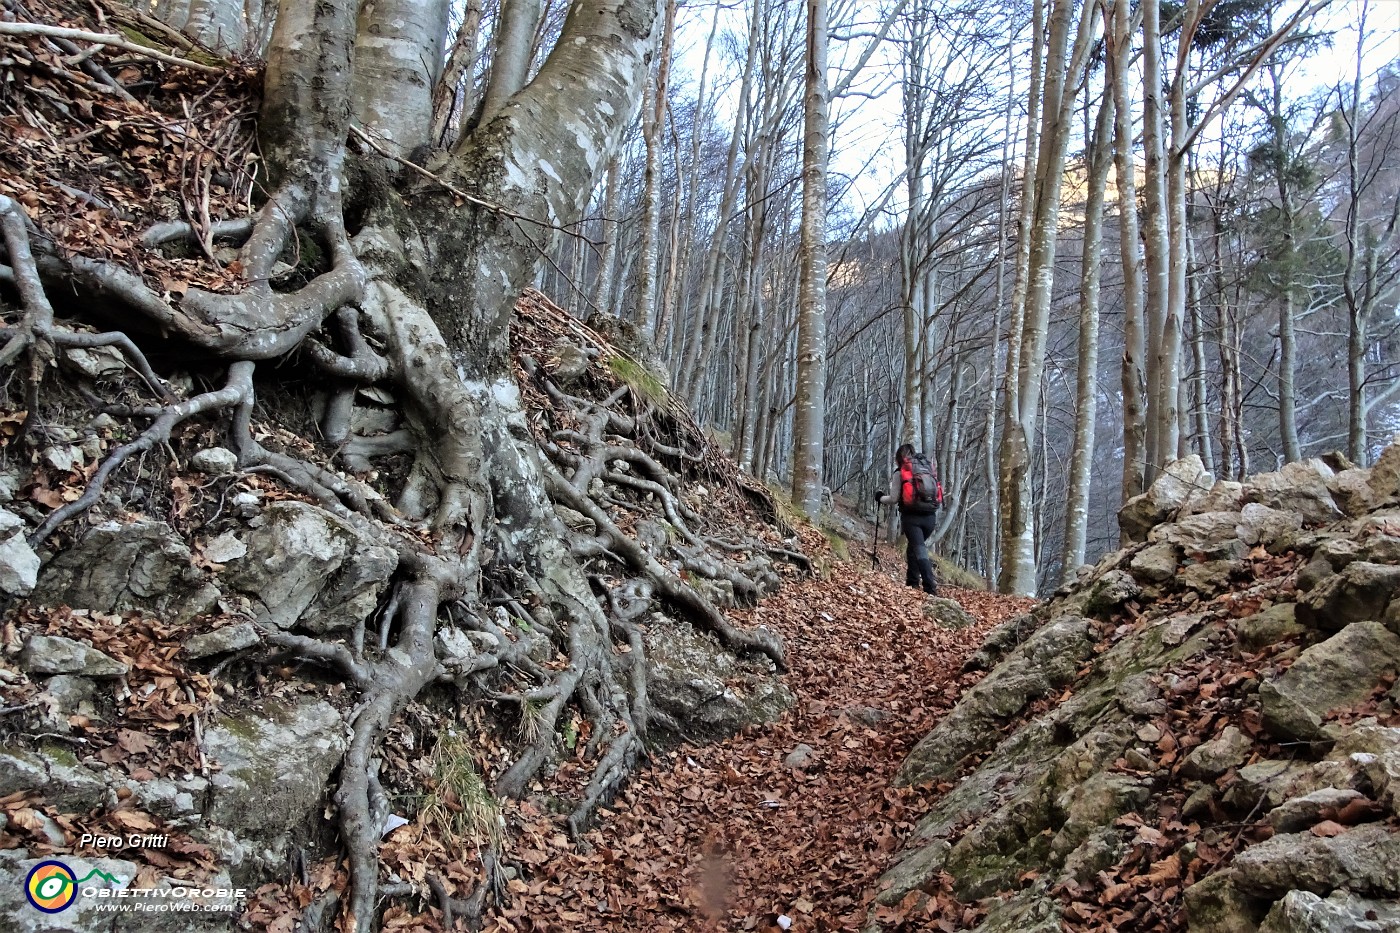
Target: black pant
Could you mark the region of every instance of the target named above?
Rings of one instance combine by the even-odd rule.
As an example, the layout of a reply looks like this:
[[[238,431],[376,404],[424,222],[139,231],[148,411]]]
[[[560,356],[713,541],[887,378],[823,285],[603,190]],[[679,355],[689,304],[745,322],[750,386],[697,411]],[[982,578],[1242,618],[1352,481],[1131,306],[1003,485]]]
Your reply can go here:
[[[922,583],[922,589],[929,594],[937,593],[937,584],[934,575],[933,566],[927,548],[927,540],[936,528],[936,513],[919,514],[901,509],[900,515],[901,529],[907,540],[906,559],[906,584],[912,587],[919,587]]]

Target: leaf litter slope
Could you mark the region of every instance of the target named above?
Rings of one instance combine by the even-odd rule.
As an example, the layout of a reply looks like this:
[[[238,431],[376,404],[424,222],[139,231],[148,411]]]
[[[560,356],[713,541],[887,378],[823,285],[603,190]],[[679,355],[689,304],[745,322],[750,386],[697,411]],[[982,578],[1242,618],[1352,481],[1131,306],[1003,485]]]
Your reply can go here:
[[[577,848],[565,846],[547,816],[522,803],[522,861],[529,868],[511,884],[510,906],[495,913],[488,930],[773,930],[780,914],[790,919],[794,931],[859,930],[876,880],[923,810],[919,791],[891,787],[891,778],[909,750],[981,675],[960,674],[961,664],[991,626],[1029,607],[1030,601],[965,590],[949,590],[978,620],[976,627],[944,630],[924,615],[921,596],[888,577],[839,563],[828,578],[791,585],[738,619],[746,625],[766,624],[781,631],[791,648],[792,670],[788,681],[798,703],[777,722],[707,746],[685,746],[659,758],[635,779]],[[794,769],[784,761],[802,743],[813,749],[809,762]]]

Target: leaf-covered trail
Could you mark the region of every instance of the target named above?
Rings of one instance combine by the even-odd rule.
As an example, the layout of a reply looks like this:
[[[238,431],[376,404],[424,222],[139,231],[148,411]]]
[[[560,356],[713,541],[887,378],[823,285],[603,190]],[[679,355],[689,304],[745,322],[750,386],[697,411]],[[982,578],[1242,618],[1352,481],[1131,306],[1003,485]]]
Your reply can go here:
[[[840,563],[829,578],[790,585],[755,609],[740,614],[741,622],[778,628],[787,641],[792,669],[787,681],[798,703],[777,722],[712,745],[679,749],[655,761],[635,779],[577,848],[567,844],[552,821],[524,804],[525,835],[517,844],[529,869],[511,883],[510,906],[493,914],[488,930],[772,930],[778,914],[792,919],[792,931],[859,930],[873,884],[922,811],[915,791],[891,789],[890,780],[909,749],[976,679],[958,670],[988,628],[1027,606],[1029,601],[964,590],[947,589],[979,622],[964,630],[942,630],[924,616],[921,596],[888,577]],[[802,743],[813,748],[811,760],[801,768],[786,767],[784,759]]]

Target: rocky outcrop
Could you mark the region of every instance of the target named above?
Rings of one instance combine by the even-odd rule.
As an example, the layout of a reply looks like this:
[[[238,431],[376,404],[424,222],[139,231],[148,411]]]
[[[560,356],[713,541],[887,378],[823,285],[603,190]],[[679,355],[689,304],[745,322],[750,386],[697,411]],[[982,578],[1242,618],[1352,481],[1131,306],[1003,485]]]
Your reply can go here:
[[[1214,482],[1194,458],[1174,464],[1120,515],[1127,547],[1086,568],[1051,600],[998,628],[965,667],[988,672],[911,752],[896,780],[943,787],[874,892],[877,906],[907,905],[915,892],[940,889],[987,910],[976,930],[1059,929],[1063,919],[1128,929],[1185,923],[1192,933],[1400,929],[1400,835],[1393,831],[1400,804],[1400,639],[1400,515],[1393,487],[1400,474],[1400,445],[1394,445],[1371,471],[1313,459],[1238,483]],[[1165,890],[1168,910],[1147,894]],[[885,929],[872,912],[867,933]]]
[[[343,719],[337,709],[323,700],[308,699],[291,702],[268,703],[262,711],[248,711],[216,720],[206,732],[203,751],[218,768],[210,784],[209,822],[242,836],[276,840],[312,814],[324,798],[330,773],[338,764],[347,744]]]
[[[1031,701],[1069,681],[1092,647],[1089,623],[1083,619],[1065,618],[1042,627],[971,690],[961,703],[927,736],[916,745],[895,778],[901,785],[940,781],[967,756],[990,747],[998,738],[997,728]]]
[[[725,651],[714,637],[660,614],[654,614],[644,636],[650,703],[659,714],[652,728],[669,741],[705,740],[732,734],[745,726],[763,724],[775,719],[796,702],[792,692],[765,666],[739,660]]]
[[[300,627],[316,633],[349,629],[372,612],[398,562],[395,551],[359,533],[351,524],[321,509],[295,500],[270,504],[240,537],[247,553],[229,564],[220,577],[228,590],[245,595],[259,621],[272,628],[284,630]]]
[[[108,521],[92,527],[80,542],[61,551],[41,570],[32,599],[36,604],[89,609],[102,612],[143,611],[180,623],[213,608],[220,591],[193,566],[191,550],[169,525],[163,522],[142,519],[130,522]]]

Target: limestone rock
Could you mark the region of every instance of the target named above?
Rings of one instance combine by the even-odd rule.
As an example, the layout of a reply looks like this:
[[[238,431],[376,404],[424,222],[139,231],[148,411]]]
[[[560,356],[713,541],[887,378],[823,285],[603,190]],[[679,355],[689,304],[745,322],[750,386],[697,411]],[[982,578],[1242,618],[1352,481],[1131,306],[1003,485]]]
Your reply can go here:
[[[1252,750],[1254,742],[1232,725],[1226,727],[1220,735],[1198,746],[1190,752],[1182,766],[1183,773],[1188,777],[1203,779],[1212,779],[1245,762]]]
[[[1092,649],[1094,639],[1090,623],[1081,618],[1067,617],[1053,621],[1042,627],[967,693],[961,702],[912,751],[895,778],[898,784],[912,784],[937,780],[949,774],[966,755],[991,747],[1000,739],[995,727],[1022,709],[1025,704],[1070,681]]]
[[[1120,570],[1114,570],[1106,573],[1094,584],[1085,607],[1085,614],[1098,618],[1104,618],[1129,601],[1141,595],[1141,588],[1128,572]]]
[[[1363,895],[1389,897],[1400,895],[1400,836],[1382,824],[1366,824],[1332,837],[1323,837],[1308,833],[1279,834],[1250,847],[1238,855],[1232,865],[1235,883],[1242,892],[1259,898],[1276,899],[1295,889],[1326,895],[1339,888]]]
[[[198,659],[218,654],[223,654],[252,647],[260,642],[260,638],[252,623],[239,623],[220,628],[213,631],[191,637],[184,642],[185,655],[191,659]]]
[[[1258,901],[1243,894],[1235,887],[1233,873],[1228,870],[1211,874],[1184,891],[1189,933],[1256,933],[1264,911]]]
[[[40,567],[40,559],[27,542],[25,536],[26,524],[20,517],[5,509],[0,509],[0,590],[15,596],[26,596],[34,591]]]
[[[236,472],[238,465],[238,457],[234,452],[222,447],[212,447],[198,451],[192,456],[189,464],[192,469],[210,475],[224,475]]]
[[[1216,511],[1199,513],[1183,517],[1173,523],[1158,526],[1149,533],[1148,539],[1154,542],[1165,541],[1179,546],[1186,556],[1208,561],[1219,560],[1239,560],[1247,554],[1249,548],[1239,539],[1237,530],[1242,514],[1236,511]]]
[[[953,599],[932,597],[925,601],[923,608],[924,615],[935,621],[940,627],[950,629],[959,629],[971,627],[976,624],[976,620]]]
[[[1280,678],[1261,685],[1259,690],[1265,725],[1276,738],[1305,741],[1325,740],[1328,736],[1321,726],[1329,711],[1365,699],[1385,674],[1400,669],[1400,637],[1374,622],[1356,622],[1326,641],[1308,648]]]
[[[1349,788],[1325,788],[1286,801],[1268,813],[1270,823],[1276,833],[1290,833],[1302,831],[1325,819],[1333,819],[1336,812],[1352,802],[1367,799],[1360,792]]]
[[[111,793],[102,778],[81,764],[69,749],[49,744],[35,753],[18,749],[0,751],[0,797],[19,791],[40,791],[47,803],[62,812],[86,812],[107,802]]]
[[[745,726],[771,722],[796,702],[792,692],[766,667],[750,661],[741,662],[725,651],[713,636],[655,613],[645,635],[649,698],[654,707],[671,718],[685,735],[700,739],[715,739],[731,735]],[[660,721],[654,724],[653,731],[666,729]]]
[[[107,612],[138,610],[154,614],[169,622],[181,623],[212,608],[219,594],[192,565],[190,551],[168,524],[143,519],[127,523],[111,521],[94,526],[82,541],[59,552],[42,570],[32,600],[38,604],[61,605]]]
[[[1255,651],[1305,632],[1306,628],[1297,622],[1295,603],[1280,603],[1253,615],[1231,620],[1229,624],[1240,643],[1246,650]]]
[[[1222,511],[1226,512],[1239,511],[1244,502],[1243,493],[1243,484],[1229,480],[1218,480],[1206,491],[1196,490],[1189,496],[1186,505],[1179,511],[1179,516],[1183,517],[1208,512]]]
[[[1209,489],[1214,483],[1214,477],[1205,471],[1199,456],[1193,455],[1168,464],[1146,492],[1128,500],[1119,511],[1119,524],[1121,533],[1127,541],[1145,541],[1147,533],[1155,526],[1168,519],[1184,506],[1193,492]]]
[[[1176,578],[1177,582],[1181,587],[1194,591],[1203,597],[1212,597],[1228,588],[1232,576],[1243,567],[1240,562],[1231,560],[1212,560],[1203,562],[1190,562],[1181,568]]]
[[[563,343],[555,346],[556,361],[551,370],[551,376],[557,385],[566,389],[578,381],[590,366],[591,360],[584,350],[572,344]]]
[[[1259,545],[1269,549],[1291,544],[1293,536],[1302,527],[1303,519],[1299,513],[1281,511],[1252,501],[1242,507],[1240,521],[1237,527],[1237,535],[1246,545]]]
[[[1341,573],[1326,578],[1298,601],[1297,614],[1300,623],[1324,631],[1336,631],[1354,622],[1379,620],[1383,618],[1387,605],[1400,589],[1400,566],[1377,564],[1366,561],[1356,561],[1348,564]]]
[[[1170,543],[1163,542],[1149,545],[1134,555],[1129,565],[1132,576],[1137,580],[1150,583],[1160,583],[1170,579],[1177,574],[1180,557],[1176,547]]]
[[[220,577],[229,588],[247,595],[260,622],[284,631],[298,625],[316,633],[349,629],[372,612],[398,563],[395,551],[359,534],[349,523],[320,508],[297,501],[281,501],[265,507],[260,524],[243,535],[248,554],[225,570]]]
[[[342,718],[335,708],[323,700],[302,698],[292,701],[272,701],[261,712],[249,711],[222,717],[205,728],[204,750],[212,765],[219,765],[211,780],[211,801],[207,816],[211,823],[256,838],[273,838],[288,831],[312,815],[319,815],[319,804],[326,793],[331,772],[338,765],[347,746]]]
[[[1372,466],[1369,473],[1369,480],[1374,504],[1380,505],[1400,497],[1400,434],[1397,434]]]
[[[1300,515],[1303,521],[1310,524],[1325,524],[1345,517],[1332,498],[1329,484],[1336,474],[1319,458],[1287,463],[1277,472],[1257,474],[1245,482],[1244,497],[1245,502],[1259,503],[1274,509]]]
[[[28,640],[20,653],[19,662],[24,671],[34,674],[75,674],[87,677],[109,677],[122,676],[128,672],[128,667],[101,651],[81,642],[61,636],[34,635]]]
[[[784,767],[791,769],[802,769],[811,764],[816,758],[815,750],[809,744],[801,743],[794,748],[784,759]]]
[[[1345,891],[1337,891],[1325,899],[1309,891],[1293,890],[1275,903],[1259,928],[1259,933],[1391,933],[1400,928],[1400,903],[1362,898]]]

